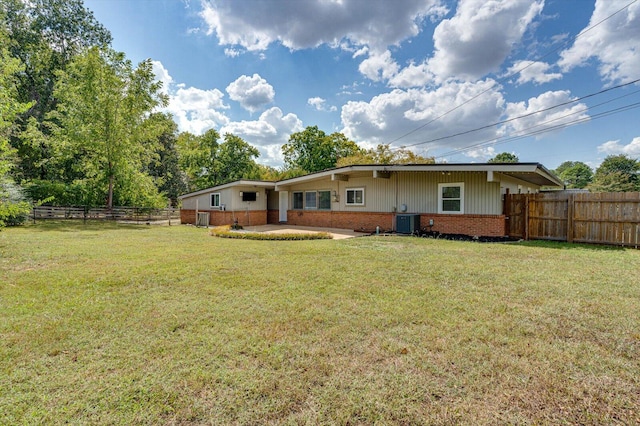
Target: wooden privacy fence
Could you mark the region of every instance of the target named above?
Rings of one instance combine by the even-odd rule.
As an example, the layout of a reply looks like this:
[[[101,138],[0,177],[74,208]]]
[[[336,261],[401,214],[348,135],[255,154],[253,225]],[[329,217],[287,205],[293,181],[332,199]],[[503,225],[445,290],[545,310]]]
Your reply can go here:
[[[629,246],[640,248],[640,192],[616,193],[591,193],[551,192],[534,194],[506,194],[504,212],[507,217],[507,234],[512,237],[526,239],[536,239]]]
[[[33,221],[48,219],[72,219],[93,220],[108,220],[138,222],[146,222],[169,221],[170,225],[172,220],[180,220],[180,209],[176,208],[159,209],[155,209],[136,207],[115,207],[111,209],[103,208],[75,207],[66,207],[38,206],[33,208],[31,215]]]

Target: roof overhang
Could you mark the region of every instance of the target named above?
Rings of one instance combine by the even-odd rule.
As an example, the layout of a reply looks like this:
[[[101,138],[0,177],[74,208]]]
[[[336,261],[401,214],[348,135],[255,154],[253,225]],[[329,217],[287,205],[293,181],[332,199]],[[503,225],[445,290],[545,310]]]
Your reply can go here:
[[[383,178],[388,179],[391,173],[396,172],[486,172],[488,181],[500,181],[499,175],[508,176],[533,185],[542,186],[562,187],[564,183],[552,173],[539,163],[481,163],[455,164],[442,163],[438,164],[377,165],[355,165],[327,170],[277,182],[274,187],[276,191],[285,189],[291,185],[318,180],[329,179],[333,181],[348,181],[350,176],[364,176],[369,175],[375,178]]]
[[[233,182],[208,188],[179,196],[178,199],[182,199],[190,197],[197,196],[229,188],[236,187],[248,187],[270,189],[275,189],[276,183],[268,181],[239,180]]]

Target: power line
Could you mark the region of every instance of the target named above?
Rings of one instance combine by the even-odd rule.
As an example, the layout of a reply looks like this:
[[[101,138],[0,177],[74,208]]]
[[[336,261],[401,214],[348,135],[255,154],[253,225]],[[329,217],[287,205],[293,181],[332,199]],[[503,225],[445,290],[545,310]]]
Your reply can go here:
[[[402,135],[388,142],[389,145],[412,134],[437,121],[449,114],[457,110],[478,98],[488,92],[494,87],[496,82],[502,82],[516,75],[530,67],[536,62],[538,62],[563,48],[588,32],[592,30],[638,1],[639,0],[633,0],[626,5],[600,21],[583,30],[575,36],[568,39],[558,47],[537,58],[526,65],[494,81],[488,88],[460,104],[450,109],[438,116]]]

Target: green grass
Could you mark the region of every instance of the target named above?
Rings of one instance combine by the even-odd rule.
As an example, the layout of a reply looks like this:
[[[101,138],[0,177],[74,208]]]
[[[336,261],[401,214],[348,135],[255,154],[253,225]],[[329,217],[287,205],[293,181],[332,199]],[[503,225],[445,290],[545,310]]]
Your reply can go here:
[[[640,423],[640,251],[548,243],[484,244],[403,237],[365,237],[346,240],[287,241],[236,240],[210,237],[206,230],[183,226],[161,227],[68,223],[34,225],[0,231],[0,424],[626,424]]]

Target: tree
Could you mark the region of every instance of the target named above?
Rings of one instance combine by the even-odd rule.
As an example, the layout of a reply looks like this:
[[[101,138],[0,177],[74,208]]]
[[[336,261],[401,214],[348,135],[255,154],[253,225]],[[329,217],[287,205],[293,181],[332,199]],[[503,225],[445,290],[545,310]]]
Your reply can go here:
[[[605,159],[597,169],[592,183],[588,188],[593,192],[619,192],[640,191],[640,161],[634,159],[626,155],[609,155]]]
[[[136,204],[158,205],[162,203],[151,177],[142,171],[149,158],[150,147],[144,142],[152,140],[155,129],[146,122],[148,116],[157,106],[166,105],[166,97],[160,93],[161,83],[156,82],[152,70],[151,60],[143,61],[134,69],[130,61],[126,60],[124,54],[108,49],[92,48],[73,59],[65,71],[60,73],[53,95],[59,100],[58,109],[49,115],[54,125],[54,134],[62,155],[77,159],[76,168],[82,175],[92,197],[90,203],[103,204],[112,209],[114,202],[121,205]]]
[[[17,116],[29,108],[30,104],[17,101],[17,91],[15,85],[16,74],[23,70],[19,61],[11,57],[7,49],[7,36],[0,26],[0,228],[8,224],[16,224],[22,222],[29,210],[29,204],[25,201],[20,189],[8,175],[13,166],[14,151],[9,144],[9,138],[13,121]],[[0,18],[2,18],[2,11],[0,11]]]
[[[351,156],[340,158],[337,163],[338,167],[357,164],[430,164],[436,161],[431,157],[424,157],[416,154],[412,151],[404,148],[400,148],[395,150],[391,148],[389,144],[379,144],[375,149],[363,150]]]
[[[506,152],[502,152],[486,162],[491,163],[518,163],[519,159],[515,154]]]
[[[309,126],[303,131],[291,134],[288,141],[282,148],[286,167],[296,169],[301,169],[308,173],[315,172],[335,167],[339,159],[344,157],[353,156],[361,151],[357,144],[347,138],[341,133],[337,132],[327,136],[324,131],[319,130],[317,126]]]
[[[15,132],[10,144],[18,151],[19,162],[14,174],[23,179],[49,179],[56,176],[58,170],[52,170],[54,163],[49,160],[52,155],[52,149],[48,142],[49,129],[44,124],[48,113],[55,110],[57,101],[54,95],[54,87],[60,71],[64,70],[72,59],[92,46],[108,46],[111,42],[111,34],[94,17],[92,13],[84,7],[82,0],[2,0],[0,4],[0,13],[5,12],[5,22],[9,39],[7,43],[11,56],[19,60],[25,68],[18,76],[17,87],[18,100],[23,103],[31,103],[31,107],[18,117],[17,123],[22,132]]]
[[[215,129],[211,129],[199,137],[186,132],[179,135],[178,140],[181,167],[185,170],[188,177],[190,190],[198,190],[222,184],[241,179],[260,179],[260,169],[253,159],[259,157],[259,151],[241,138],[232,134],[225,134],[223,143],[218,143],[219,134]]]
[[[167,196],[172,206],[178,206],[178,196],[188,191],[187,178],[186,174],[180,169],[179,162],[179,156],[177,146],[177,136],[178,132],[177,125],[169,114],[157,113],[153,113],[146,122],[146,125],[153,126],[158,134],[157,140],[148,141],[152,153],[151,160],[147,166],[147,173],[153,178],[160,192]]]
[[[580,189],[585,188],[590,184],[593,178],[593,171],[587,164],[577,161],[564,161],[554,172],[565,183],[567,188],[576,188]]]

